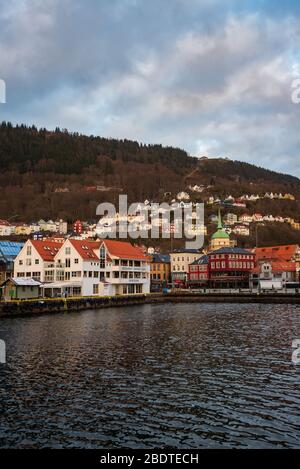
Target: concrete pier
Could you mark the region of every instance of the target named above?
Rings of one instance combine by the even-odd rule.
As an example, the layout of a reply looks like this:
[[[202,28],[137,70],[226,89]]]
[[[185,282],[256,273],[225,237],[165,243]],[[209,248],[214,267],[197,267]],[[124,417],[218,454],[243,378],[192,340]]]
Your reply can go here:
[[[158,304],[169,303],[244,303],[267,304],[300,304],[300,294],[290,294],[266,293],[262,294],[240,293],[233,294],[227,293],[209,293],[201,294],[186,292],[175,292],[164,295],[160,294],[119,296],[111,297],[68,298],[64,299],[46,299],[4,302],[0,302],[0,317],[25,316],[39,314],[63,312],[72,312],[90,309],[99,309],[113,307],[122,307],[154,303]]]

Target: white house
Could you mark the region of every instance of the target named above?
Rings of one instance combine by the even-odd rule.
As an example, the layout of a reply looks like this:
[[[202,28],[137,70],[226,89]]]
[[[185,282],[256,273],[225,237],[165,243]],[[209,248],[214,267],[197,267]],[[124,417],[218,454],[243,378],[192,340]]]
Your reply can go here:
[[[133,246],[127,242],[111,240],[103,240],[99,248],[98,252],[100,263],[101,278],[102,278],[100,295],[144,294],[150,292],[150,265],[148,260],[140,248]]]
[[[244,214],[239,217],[239,221],[243,223],[252,223],[253,219],[253,216],[245,213],[246,214]]]
[[[41,282],[53,282],[55,279],[55,257],[62,246],[63,240],[60,242],[57,240],[53,241],[49,239],[44,241],[36,240],[28,240],[14,261],[14,277],[18,278],[23,277],[28,278],[32,278]]]
[[[31,278],[43,282],[43,293],[47,296],[98,296],[150,293],[150,266],[147,258],[140,249],[126,242],[111,240],[96,241],[77,239],[69,239],[61,242],[55,242],[50,240],[42,241],[28,240],[15,260],[14,267],[14,274],[16,278]]]
[[[99,284],[101,280],[100,271],[100,261],[96,252],[100,245],[100,241],[97,242],[88,240],[67,239],[60,248],[55,257],[55,280],[44,288],[45,294],[48,296],[60,295],[61,293],[73,296],[88,296],[99,295]]]
[[[11,225],[8,221],[4,220],[0,220],[0,236],[10,236],[14,233],[15,227]]]
[[[259,263],[259,264],[252,272],[250,283],[252,288],[257,288],[263,290],[280,290],[284,289],[287,282],[296,282],[297,270],[295,262],[275,261],[266,262]]]
[[[248,226],[242,225],[237,225],[233,228],[233,232],[237,235],[244,236],[249,236],[250,234],[250,230]]]

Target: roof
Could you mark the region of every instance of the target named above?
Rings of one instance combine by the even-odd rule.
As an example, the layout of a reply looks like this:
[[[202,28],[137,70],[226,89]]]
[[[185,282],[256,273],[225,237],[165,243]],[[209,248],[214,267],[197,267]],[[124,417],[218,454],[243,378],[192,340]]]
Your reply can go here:
[[[247,255],[252,254],[253,256],[253,252],[252,251],[241,248],[235,247],[225,247],[211,252],[210,254],[214,255],[217,254],[234,254]]]
[[[270,262],[272,269],[273,272],[296,272],[296,264],[293,262]],[[256,268],[251,271],[254,273],[260,273],[261,271],[261,266],[257,266]]]
[[[12,279],[8,279],[1,285],[4,285],[10,281],[14,283],[15,286],[21,286],[36,287],[41,285],[41,282],[38,281],[31,278],[10,278]]]
[[[290,261],[295,255],[299,249],[299,245],[282,245],[280,246],[276,246],[257,248],[254,249],[255,254],[257,260],[264,260],[262,259],[271,260]]]
[[[105,239],[103,241],[110,255],[114,257],[126,259],[130,259],[146,261],[147,259],[146,257],[140,248],[133,246],[128,242],[119,241],[115,240],[111,240]]]
[[[24,245],[24,243],[13,242],[5,241],[0,241],[0,259],[4,259],[6,261],[11,261],[15,259],[21,250]]]
[[[209,256],[207,255],[203,255],[203,256],[198,259],[197,259],[191,264],[189,265],[205,265],[209,263]]]
[[[6,220],[0,219],[0,225],[3,226],[11,226],[9,222]]]
[[[228,239],[229,237],[228,233],[227,233],[221,229],[217,229],[219,230],[212,235],[212,239],[220,239],[224,238]]]
[[[95,250],[99,249],[101,242],[99,241],[77,240],[73,239],[69,239],[70,242],[76,250],[83,260],[95,261],[99,261],[99,258],[95,252]]]
[[[164,254],[156,253],[152,255],[152,262],[155,263],[170,263],[170,255],[168,254]]]
[[[54,258],[62,246],[62,242],[57,242],[49,240],[45,241],[39,240],[31,240],[30,242],[44,261],[46,261],[50,262],[54,261]]]
[[[223,230],[223,226],[221,217],[221,213],[219,209],[218,216],[218,222],[217,231],[212,235],[211,239],[229,239],[229,235]]]
[[[174,252],[170,254],[199,254],[200,256],[200,253],[198,249],[179,249],[174,251],[172,251]]]

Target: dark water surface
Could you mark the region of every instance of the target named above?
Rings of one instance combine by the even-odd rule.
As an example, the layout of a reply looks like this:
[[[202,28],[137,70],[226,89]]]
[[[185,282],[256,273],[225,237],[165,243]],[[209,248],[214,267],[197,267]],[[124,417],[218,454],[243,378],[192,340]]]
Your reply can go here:
[[[5,339],[7,346],[7,365],[0,365],[0,447],[13,448],[164,448],[219,448],[226,447],[261,448],[300,447],[300,367],[291,364],[292,340],[300,337],[300,307],[287,305],[245,305],[179,304],[175,305],[151,305],[36,317],[4,319],[0,320],[0,339]]]

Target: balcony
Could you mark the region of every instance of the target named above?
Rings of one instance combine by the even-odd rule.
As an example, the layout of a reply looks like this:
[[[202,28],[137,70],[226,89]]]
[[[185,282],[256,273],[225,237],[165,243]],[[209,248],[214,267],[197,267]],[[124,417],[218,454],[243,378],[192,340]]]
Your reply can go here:
[[[118,278],[108,279],[106,277],[105,283],[113,284],[113,285],[132,284],[144,284],[148,282],[150,280],[148,279],[135,279],[137,278],[131,279]]]

